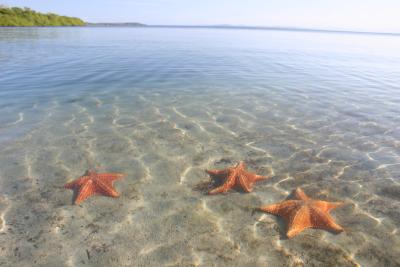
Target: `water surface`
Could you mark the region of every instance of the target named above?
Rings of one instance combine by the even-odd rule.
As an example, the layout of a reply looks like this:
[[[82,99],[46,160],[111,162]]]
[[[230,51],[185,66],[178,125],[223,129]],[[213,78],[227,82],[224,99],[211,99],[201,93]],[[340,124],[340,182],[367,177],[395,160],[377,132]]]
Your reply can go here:
[[[2,28],[0,35],[0,265],[81,266],[333,266],[400,266],[400,235],[398,228],[400,220],[400,36],[218,29],[96,28]],[[285,239],[283,222],[271,215],[252,212],[256,206],[283,201],[295,187],[301,187],[309,196],[330,201],[345,201],[347,205],[332,212],[333,218],[347,230],[338,235],[319,230],[307,230],[291,240]],[[195,188],[209,179],[203,169],[228,167],[240,160],[246,161],[250,170],[274,177],[257,185],[253,193],[246,194],[232,190],[227,195],[208,196]],[[121,198],[92,197],[78,206],[72,205],[72,191],[61,188],[64,184],[84,174],[90,167],[100,171],[128,173],[125,178],[115,183]]]

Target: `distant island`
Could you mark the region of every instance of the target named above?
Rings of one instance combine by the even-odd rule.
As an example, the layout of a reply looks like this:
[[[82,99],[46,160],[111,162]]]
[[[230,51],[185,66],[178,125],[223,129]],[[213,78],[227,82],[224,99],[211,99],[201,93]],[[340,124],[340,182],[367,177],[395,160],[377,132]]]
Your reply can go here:
[[[230,29],[235,30],[239,29],[244,30],[255,30],[278,31],[303,32],[314,32],[333,33],[354,34],[358,34],[365,35],[363,34],[371,35],[369,34],[378,35],[392,35],[399,36],[400,32],[385,32],[363,31],[352,30],[340,29],[334,29],[312,28],[290,27],[268,26],[250,26],[230,25],[225,24],[221,25],[145,25],[153,28],[177,28],[200,29]]]
[[[104,22],[102,23],[86,23],[86,26],[93,27],[140,27],[147,26],[147,25],[140,23],[135,22],[117,23],[110,23]]]
[[[86,24],[83,20],[73,17],[61,16],[56,14],[50,13],[46,14],[34,11],[29,8],[8,7],[0,5],[0,26],[6,27],[21,26],[25,27],[34,26],[85,26]]]

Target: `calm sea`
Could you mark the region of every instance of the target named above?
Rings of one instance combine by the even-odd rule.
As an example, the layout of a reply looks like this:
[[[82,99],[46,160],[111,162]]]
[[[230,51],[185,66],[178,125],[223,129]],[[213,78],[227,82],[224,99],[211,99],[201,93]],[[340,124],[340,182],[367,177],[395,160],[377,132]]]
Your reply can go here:
[[[400,36],[287,31],[169,28],[0,28],[0,266],[318,266],[400,266]],[[333,211],[332,216],[346,231],[337,235],[325,231],[308,229],[292,239],[285,239],[285,223],[275,216],[254,212],[254,208],[284,200],[295,187],[300,187],[311,197],[331,201],[343,201],[348,204]],[[273,177],[257,184],[253,192],[248,194],[233,190],[224,195],[209,196],[197,188],[209,180],[203,169],[226,168],[243,159],[252,171]],[[90,198],[78,206],[72,204],[73,192],[62,188],[64,184],[82,175],[90,168],[103,172],[124,172],[128,176],[114,183],[121,196],[116,199],[98,196]]]

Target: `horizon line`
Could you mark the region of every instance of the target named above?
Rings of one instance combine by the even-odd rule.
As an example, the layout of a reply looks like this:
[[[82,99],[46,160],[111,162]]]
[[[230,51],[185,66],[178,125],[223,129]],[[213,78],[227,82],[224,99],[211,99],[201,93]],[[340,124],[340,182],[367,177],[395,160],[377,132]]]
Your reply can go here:
[[[135,27],[142,27],[165,28],[205,28],[236,29],[261,30],[291,31],[316,32],[346,33],[359,34],[389,35],[400,35],[400,32],[384,31],[353,30],[347,29],[336,29],[320,28],[306,27],[284,26],[267,26],[245,25],[219,24],[204,24],[206,25],[198,24],[194,25],[174,24],[147,24],[139,22],[85,22],[88,24],[108,24],[112,25],[135,24],[139,24]]]

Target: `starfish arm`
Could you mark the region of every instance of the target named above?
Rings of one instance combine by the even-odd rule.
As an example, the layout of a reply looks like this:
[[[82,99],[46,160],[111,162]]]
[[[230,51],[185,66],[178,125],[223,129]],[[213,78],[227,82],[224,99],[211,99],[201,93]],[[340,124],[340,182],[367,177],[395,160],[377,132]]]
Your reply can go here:
[[[266,179],[268,177],[257,175],[254,173],[253,173],[246,171],[242,171],[241,174],[248,180],[253,182],[253,183],[260,180]]]
[[[68,183],[64,185],[64,188],[69,189],[74,189],[75,187],[79,187],[83,185],[89,178],[89,176],[83,176],[79,178],[78,179]]]
[[[253,183],[255,182],[253,182],[248,179],[242,174],[240,174],[238,178],[240,186],[241,186],[244,191],[248,193],[252,191],[253,189]]]
[[[243,169],[241,170],[246,170],[247,167],[244,161],[240,161],[236,166],[236,168]]]
[[[76,198],[74,202],[77,205],[81,203],[82,201],[95,194],[93,182],[92,180],[89,180],[80,188]]]
[[[224,184],[208,192],[209,195],[212,195],[220,193],[225,193],[234,186],[235,182],[235,174],[233,171],[228,177]]]
[[[321,210],[324,212],[329,212],[331,210],[341,206],[345,204],[342,202],[330,202],[318,200],[314,201],[313,201],[315,206],[316,206]]]
[[[69,189],[73,189],[76,185],[75,186],[75,181],[71,181],[73,182],[70,182],[64,185],[64,188]]]
[[[317,208],[311,208],[311,212],[310,217],[311,227],[314,228],[322,229],[330,231],[337,233],[343,232],[343,228],[334,221],[334,220],[328,212],[324,212],[320,210]]]
[[[275,215],[278,215],[280,208],[281,210],[281,205],[283,204],[279,203],[275,203],[277,204],[266,205],[259,208],[259,210]]]
[[[289,239],[297,235],[304,230],[308,228],[310,228],[310,226],[303,227],[297,226],[298,227],[288,228],[286,235],[288,239],[289,237]]]
[[[211,195],[222,193],[226,193],[229,189],[224,186],[226,185],[221,185],[223,186],[220,186],[209,191],[208,194]]]
[[[310,220],[310,211],[308,207],[306,206],[302,206],[301,208],[291,214],[291,218],[289,218],[289,222],[287,228],[287,232],[286,234],[288,238],[291,238],[295,236],[304,230],[312,227],[312,224]]]
[[[296,210],[299,207],[297,203],[299,201],[295,200],[287,200],[282,202],[274,204],[262,206],[259,210],[275,215],[283,217],[286,221],[288,221],[292,212]]]
[[[112,181],[105,181],[101,179],[96,179],[95,183],[96,185],[96,190],[100,191],[103,194],[107,196],[114,197],[118,197],[119,195],[119,193],[114,189],[112,185]]]
[[[108,181],[112,182],[113,181],[121,178],[125,176],[125,174],[123,173],[99,173],[101,174],[97,174],[97,177],[103,180],[104,181]]]
[[[270,176],[267,176],[255,175],[254,179],[255,181],[264,180],[270,178]]]
[[[299,200],[308,200],[309,198],[304,192],[301,188],[296,188],[294,191],[294,197]]]

